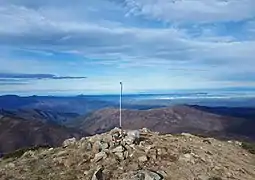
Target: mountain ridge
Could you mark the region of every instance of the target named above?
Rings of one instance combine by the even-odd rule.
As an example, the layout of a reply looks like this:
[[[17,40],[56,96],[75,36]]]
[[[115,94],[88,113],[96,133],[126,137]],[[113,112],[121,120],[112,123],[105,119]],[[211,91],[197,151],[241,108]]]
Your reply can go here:
[[[55,123],[48,123],[42,122],[38,120],[33,120],[25,119],[15,116],[10,115],[12,114],[6,115],[2,114],[0,118],[0,155],[8,152],[16,150],[20,148],[30,147],[38,145],[42,145],[57,146],[61,144],[64,139],[71,137],[79,137],[89,135],[84,131],[80,131],[62,126]]]
[[[186,132],[204,135],[210,135],[219,136],[227,136],[231,137],[240,136],[244,136],[248,135],[242,132],[238,133],[238,126],[241,126],[250,121],[241,118],[231,117],[226,116],[203,111],[193,107],[184,105],[177,106],[161,108],[146,110],[130,110],[124,109],[122,112],[122,123],[124,128],[134,129],[138,129],[144,127],[157,131],[161,133],[177,133]],[[83,129],[85,129],[91,134],[101,133],[109,130],[114,127],[118,126],[119,122],[119,110],[117,109],[107,108],[96,111],[82,121],[81,120],[77,126]],[[251,130],[250,134],[250,138],[255,139],[255,132]],[[244,127],[249,128],[247,125]]]

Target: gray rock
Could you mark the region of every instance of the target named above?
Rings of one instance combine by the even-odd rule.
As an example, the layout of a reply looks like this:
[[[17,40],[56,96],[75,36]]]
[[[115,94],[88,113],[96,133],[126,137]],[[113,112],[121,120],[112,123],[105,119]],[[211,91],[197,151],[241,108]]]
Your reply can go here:
[[[118,152],[114,154],[117,156],[119,160],[125,160],[126,159],[123,152]]]
[[[109,147],[109,143],[105,142],[101,143],[101,149],[104,150],[108,149]]]
[[[79,142],[79,146],[82,150],[83,149],[87,151],[91,151],[93,146],[92,147],[92,143],[88,141],[81,141]]]
[[[125,144],[129,145],[134,144],[134,143],[136,139],[135,137],[130,136],[126,136],[123,140],[124,143],[125,141]]]
[[[114,153],[124,152],[125,150],[126,149],[122,146],[118,146],[111,151]]]
[[[96,141],[93,145],[92,150],[93,150],[93,154],[94,152],[95,154],[101,151],[102,151],[102,143],[100,141]]]
[[[127,159],[129,156],[128,150],[127,152],[126,150],[123,154],[125,159]]]
[[[96,154],[95,155],[95,156],[93,160],[91,161],[95,162],[98,162],[103,159],[106,159],[107,158],[107,154],[104,152],[100,152]]]
[[[208,176],[204,175],[198,175],[197,179],[195,180],[206,180],[210,179]]]
[[[127,132],[126,130],[126,135],[123,141],[127,144],[129,145],[134,144],[134,143],[139,141],[140,137],[140,132],[137,130],[128,130]]]
[[[63,142],[62,146],[65,147],[72,145],[74,145],[76,142],[76,138],[74,137],[69,139],[68,139]]]
[[[30,150],[26,152],[21,156],[24,157],[34,157],[35,156],[35,152]]]
[[[189,137],[195,137],[195,136],[189,133],[181,133],[182,136]]]
[[[103,136],[102,139],[103,142],[111,143],[112,141],[112,136],[109,134],[107,134]]]
[[[6,165],[4,166],[7,168],[15,168],[15,164],[10,162],[11,163],[9,163]]]
[[[148,161],[148,157],[145,155],[141,156],[138,158],[139,163],[140,162],[144,162]]]
[[[141,132],[146,133],[152,132],[147,128],[143,128],[142,127]]]
[[[101,168],[98,169],[98,171],[97,169],[93,175],[91,180],[105,180],[103,173],[103,169]]]
[[[139,171],[132,179],[133,180],[163,180],[163,179],[162,175],[159,174],[155,172],[147,170],[141,170],[143,171]]]
[[[195,163],[194,158],[195,157],[191,154],[185,154],[181,156],[180,156],[179,160],[192,163],[193,165]]]

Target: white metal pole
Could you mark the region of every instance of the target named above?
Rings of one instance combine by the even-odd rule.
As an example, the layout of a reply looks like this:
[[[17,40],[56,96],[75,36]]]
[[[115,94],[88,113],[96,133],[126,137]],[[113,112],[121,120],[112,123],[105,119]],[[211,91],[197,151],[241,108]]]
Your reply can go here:
[[[120,108],[119,112],[120,110],[119,124],[120,128],[122,128],[122,97],[123,85],[121,81],[120,83],[120,107],[118,108]]]

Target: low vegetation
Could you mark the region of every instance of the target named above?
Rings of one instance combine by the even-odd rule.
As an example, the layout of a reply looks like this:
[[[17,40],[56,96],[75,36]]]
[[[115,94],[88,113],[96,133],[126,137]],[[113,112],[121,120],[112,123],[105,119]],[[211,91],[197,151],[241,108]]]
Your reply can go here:
[[[3,159],[7,159],[14,158],[12,159],[20,158],[25,152],[32,151],[37,151],[43,149],[47,149],[51,147],[52,146],[46,145],[41,145],[37,146],[25,148],[22,148],[17,150],[13,152],[8,153],[4,155],[3,154]]]
[[[218,177],[213,177],[209,178],[209,180],[222,180],[222,178]]]
[[[243,148],[252,154],[255,154],[255,143],[249,143],[246,142],[242,143],[242,148]]]

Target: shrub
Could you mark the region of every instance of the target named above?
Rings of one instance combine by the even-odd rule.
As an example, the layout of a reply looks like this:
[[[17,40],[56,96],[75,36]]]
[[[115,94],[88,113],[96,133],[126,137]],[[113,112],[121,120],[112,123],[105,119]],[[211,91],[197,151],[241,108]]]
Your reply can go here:
[[[255,143],[251,143],[243,142],[242,144],[242,148],[246,150],[252,154],[255,154]]]
[[[218,177],[211,177],[207,180],[222,180],[222,178]]]
[[[3,159],[16,158],[20,158],[25,152],[30,151],[36,151],[42,149],[47,149],[51,147],[52,146],[46,145],[41,145],[39,146],[30,147],[26,148],[22,148],[17,150],[3,155]]]

